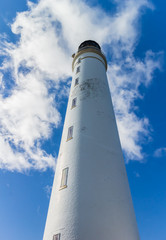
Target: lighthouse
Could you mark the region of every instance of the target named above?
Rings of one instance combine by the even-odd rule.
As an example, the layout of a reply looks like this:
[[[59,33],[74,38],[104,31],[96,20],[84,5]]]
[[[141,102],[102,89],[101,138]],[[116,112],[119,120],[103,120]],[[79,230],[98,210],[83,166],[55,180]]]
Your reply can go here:
[[[106,74],[107,68],[107,61],[99,45],[94,41],[88,40],[81,43],[76,54],[73,54],[73,60],[72,65],[73,75],[68,103],[56,169],[49,207],[44,234],[43,240],[139,240],[139,235],[131,196],[122,152],[117,127],[110,93]]]

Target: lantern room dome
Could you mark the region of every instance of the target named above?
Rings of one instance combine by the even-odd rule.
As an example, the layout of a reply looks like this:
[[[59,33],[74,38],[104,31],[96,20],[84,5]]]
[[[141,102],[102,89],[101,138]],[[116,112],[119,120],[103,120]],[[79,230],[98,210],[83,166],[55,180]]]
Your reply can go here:
[[[78,51],[82,51],[80,50],[91,47],[93,48],[97,48],[98,50],[102,50],[101,49],[98,43],[92,40],[87,40],[83,42],[82,42],[79,47],[78,50]]]

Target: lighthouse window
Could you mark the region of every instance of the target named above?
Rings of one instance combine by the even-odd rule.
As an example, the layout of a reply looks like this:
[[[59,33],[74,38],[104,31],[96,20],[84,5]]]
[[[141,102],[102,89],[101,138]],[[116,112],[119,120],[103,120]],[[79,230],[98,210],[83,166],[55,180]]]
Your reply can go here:
[[[62,170],[62,175],[60,188],[66,188],[67,186],[68,170],[69,168],[68,167]]]
[[[78,64],[81,63],[81,58],[78,59]]]
[[[76,99],[78,98],[74,98],[72,101],[72,108],[76,107]]]
[[[72,126],[68,128],[68,130],[67,141],[73,138],[73,126]]]
[[[80,72],[80,66],[78,66],[76,72],[76,73]]]
[[[76,78],[75,81],[75,86],[78,85],[79,81],[79,78]]]
[[[60,233],[53,236],[53,240],[60,240],[60,234]]]

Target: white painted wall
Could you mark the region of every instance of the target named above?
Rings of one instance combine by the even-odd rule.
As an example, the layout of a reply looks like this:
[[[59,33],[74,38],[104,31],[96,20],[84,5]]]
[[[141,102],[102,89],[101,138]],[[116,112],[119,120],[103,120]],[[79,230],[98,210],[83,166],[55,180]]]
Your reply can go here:
[[[46,224],[43,240],[52,240],[54,234],[61,233],[61,240],[139,240],[139,236],[134,212],[121,148],[110,94],[107,81],[105,65],[101,56],[96,53],[89,52],[81,54],[80,58],[83,58],[80,64],[75,64],[73,77],[64,126],[59,154],[48,214]],[[69,167],[67,188],[60,190],[60,186],[62,171],[65,167]],[[74,126],[73,137],[70,141],[66,141],[69,126]],[[71,110],[72,99],[77,97],[77,106]],[[79,84],[74,87],[75,79],[79,76]],[[76,74],[76,67],[80,65],[80,72]]]

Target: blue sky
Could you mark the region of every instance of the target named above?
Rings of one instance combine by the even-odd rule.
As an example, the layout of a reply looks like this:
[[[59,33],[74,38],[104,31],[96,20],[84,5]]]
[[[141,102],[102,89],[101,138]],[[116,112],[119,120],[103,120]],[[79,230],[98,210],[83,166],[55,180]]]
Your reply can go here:
[[[71,80],[71,55],[76,51],[79,44],[86,39],[94,39],[100,44],[108,61],[108,78],[114,105],[131,191],[141,240],[166,240],[166,230],[165,226],[166,220],[166,143],[165,139],[166,129],[166,101],[165,94],[166,84],[165,79],[166,75],[165,68],[166,32],[165,28],[166,4],[161,0],[148,1],[144,0],[137,1],[131,0],[106,0],[102,1],[92,0],[83,1],[73,0],[45,0],[29,2],[22,0],[8,0],[0,2],[0,239],[23,240],[35,240],[42,239],[49,201],[50,194],[61,136],[67,101]]]

